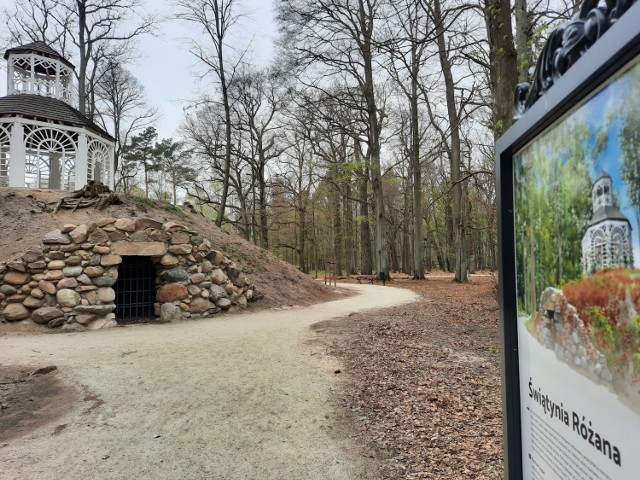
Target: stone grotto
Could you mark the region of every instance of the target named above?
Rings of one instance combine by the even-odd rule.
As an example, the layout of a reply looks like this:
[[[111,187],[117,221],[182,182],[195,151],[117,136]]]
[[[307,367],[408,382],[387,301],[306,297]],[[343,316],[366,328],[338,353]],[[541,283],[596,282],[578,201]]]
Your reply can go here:
[[[241,308],[261,296],[232,261],[221,252],[214,249],[210,240],[174,222],[163,223],[149,218],[105,218],[82,225],[65,225],[44,235],[41,246],[33,247],[19,257],[0,263],[0,318],[7,322],[33,322],[40,325],[67,330],[99,329],[147,319],[165,322],[208,316],[232,308]]]

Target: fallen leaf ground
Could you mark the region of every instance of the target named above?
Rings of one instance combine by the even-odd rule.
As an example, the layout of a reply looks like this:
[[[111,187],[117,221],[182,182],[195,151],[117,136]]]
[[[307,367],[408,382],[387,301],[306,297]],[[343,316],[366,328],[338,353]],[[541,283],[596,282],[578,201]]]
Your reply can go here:
[[[393,286],[411,289],[422,296],[420,301],[398,308],[352,315],[345,319],[318,324],[314,327],[325,339],[327,351],[341,360],[346,378],[337,400],[347,414],[347,420],[359,430],[360,441],[375,445],[384,459],[383,474],[385,479],[502,479],[503,472],[499,339],[495,278],[491,274],[473,276],[468,284],[454,284],[449,274],[432,274],[424,281],[394,279]]]

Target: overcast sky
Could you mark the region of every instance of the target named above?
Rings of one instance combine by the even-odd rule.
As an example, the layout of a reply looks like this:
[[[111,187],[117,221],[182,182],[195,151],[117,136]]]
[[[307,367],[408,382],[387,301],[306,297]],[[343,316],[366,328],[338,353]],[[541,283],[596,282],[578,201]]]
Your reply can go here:
[[[184,115],[183,108],[196,98],[196,92],[209,88],[213,93],[212,77],[200,79],[203,70],[195,58],[188,50],[188,38],[198,33],[193,25],[189,27],[171,18],[171,0],[146,0],[150,10],[155,10],[159,16],[167,16],[158,26],[158,33],[156,37],[147,36],[139,42],[140,59],[128,67],[144,86],[151,103],[157,106],[161,116],[156,125],[160,138],[177,137],[177,129]],[[268,65],[272,59],[275,30],[273,18],[273,0],[240,0],[240,5],[246,14],[233,29],[230,43],[242,51],[248,46],[251,53],[249,58],[250,62],[260,67]],[[6,95],[6,62],[2,60],[3,64],[0,74],[0,96]],[[0,11],[13,4],[15,0],[0,0]]]
[[[198,89],[202,90],[208,87],[213,91],[211,84],[213,76],[201,79],[199,77],[204,71],[195,58],[188,50],[188,38],[196,32],[194,28],[173,20],[165,20],[159,26],[159,37],[146,37],[140,44],[141,59],[132,69],[134,73],[143,84],[152,103],[157,105],[162,116],[157,125],[159,138],[177,137],[176,130],[184,115],[183,108],[189,105],[189,100],[194,100]],[[247,13],[233,29],[231,43],[242,52],[248,45],[251,53],[250,62],[260,66],[265,66],[270,63],[273,51],[274,28],[272,0],[241,0],[242,9]],[[170,12],[170,0],[161,0],[165,6],[164,12]],[[155,6],[160,2],[149,2]]]

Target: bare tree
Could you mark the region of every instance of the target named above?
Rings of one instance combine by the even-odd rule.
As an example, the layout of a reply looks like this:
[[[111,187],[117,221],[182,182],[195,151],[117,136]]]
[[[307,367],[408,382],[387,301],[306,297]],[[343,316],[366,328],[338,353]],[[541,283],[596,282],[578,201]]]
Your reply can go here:
[[[279,157],[283,150],[283,145],[278,140],[281,128],[278,122],[278,116],[284,105],[284,90],[286,90],[286,80],[282,75],[273,70],[266,69],[259,71],[249,71],[237,76],[236,80],[230,89],[230,94],[233,99],[233,118],[234,128],[246,134],[249,146],[247,153],[243,159],[251,165],[258,191],[259,227],[260,246],[267,249],[269,244],[268,233],[267,194],[267,163]]]
[[[229,78],[227,73],[226,43],[230,30],[236,23],[239,17],[235,10],[237,5],[237,0],[181,0],[177,3],[181,10],[178,17],[184,21],[197,26],[202,29],[207,43],[202,43],[197,40],[192,40],[190,50],[193,55],[205,65],[209,72],[213,72],[219,85],[224,113],[225,137],[225,149],[222,191],[216,223],[220,227],[224,218],[229,188],[232,149],[231,136],[231,108],[228,90],[233,78],[234,67]]]
[[[144,92],[144,88],[137,79],[127,70],[117,63],[109,62],[101,71],[96,88],[96,95],[99,100],[98,120],[105,130],[112,132],[115,140],[114,157],[114,169],[118,178],[116,184],[117,188],[130,173],[129,169],[120,169],[123,149],[130,139],[132,135],[153,124],[157,118],[157,108],[149,106],[148,100]]]
[[[420,88],[420,71],[430,53],[427,48],[433,39],[429,17],[422,4],[413,0],[400,0],[391,3],[392,13],[390,17],[388,39],[383,43],[391,58],[386,67],[408,103],[410,132],[409,151],[413,207],[413,262],[412,275],[414,279],[425,279],[422,195],[421,128],[419,110]]]
[[[225,168],[226,136],[223,105],[207,102],[192,115],[188,113],[181,127],[182,134],[194,155],[194,161],[198,165],[197,174],[192,177],[187,189],[189,196],[197,200],[200,205],[205,205],[217,219],[220,209],[220,201]],[[226,208],[235,213],[226,216],[225,222],[233,224],[247,241],[254,238],[254,222],[250,200],[255,190],[255,174],[250,164],[243,159],[252,158],[246,132],[234,129],[231,138],[232,151],[229,180],[229,188]]]
[[[2,10],[7,21],[7,36],[3,39],[9,44],[16,44],[39,41],[54,45],[62,56],[69,56],[68,47],[68,34],[71,22],[69,17],[60,18],[56,15],[58,2],[53,0],[26,0],[16,2],[12,9],[6,8]]]
[[[77,49],[79,60],[77,67],[78,83],[78,100],[79,110],[91,118],[95,115],[94,91],[100,62],[109,59],[119,58],[121,63],[123,58],[131,54],[132,47],[130,41],[143,34],[150,33],[154,27],[155,19],[138,15],[141,8],[140,0],[54,0],[61,6],[58,18],[73,18],[73,23],[68,29],[71,40]],[[138,16],[138,22],[131,28],[123,28],[124,24],[131,25],[130,19],[134,16]]]
[[[287,127],[283,133],[285,137],[283,141],[288,148],[283,152],[276,167],[275,175],[285,192],[291,200],[289,207],[295,212],[294,220],[296,227],[295,242],[287,242],[279,241],[277,246],[292,249],[297,253],[298,265],[301,271],[308,272],[310,264],[318,259],[314,256],[310,261],[309,245],[313,239],[310,234],[314,226],[312,211],[313,203],[313,193],[318,182],[317,167],[313,146],[315,133],[313,126],[313,118],[305,108],[290,106],[285,113],[287,120]],[[317,251],[317,243],[312,243]]]
[[[372,180],[375,206],[376,228],[375,242],[377,271],[379,275],[387,275],[387,249],[385,241],[385,223],[380,154],[381,150],[381,131],[384,112],[379,106],[374,76],[375,57],[377,49],[375,36],[381,12],[381,0],[328,0],[320,2],[312,0],[278,0],[278,18],[282,33],[281,43],[293,49],[289,52],[294,64],[304,67],[320,66],[326,68],[326,74],[348,80],[356,85],[363,100],[367,128],[366,145]],[[314,85],[323,88],[321,80]]]

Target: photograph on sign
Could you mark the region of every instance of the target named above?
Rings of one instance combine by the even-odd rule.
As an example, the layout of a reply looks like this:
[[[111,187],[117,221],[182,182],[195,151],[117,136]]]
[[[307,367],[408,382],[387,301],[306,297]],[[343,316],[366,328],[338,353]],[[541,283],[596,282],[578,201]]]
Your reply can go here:
[[[636,59],[605,86],[514,155],[514,212],[522,432],[522,462],[524,479],[638,479],[640,457],[637,453],[637,433],[640,429],[640,59]]]

